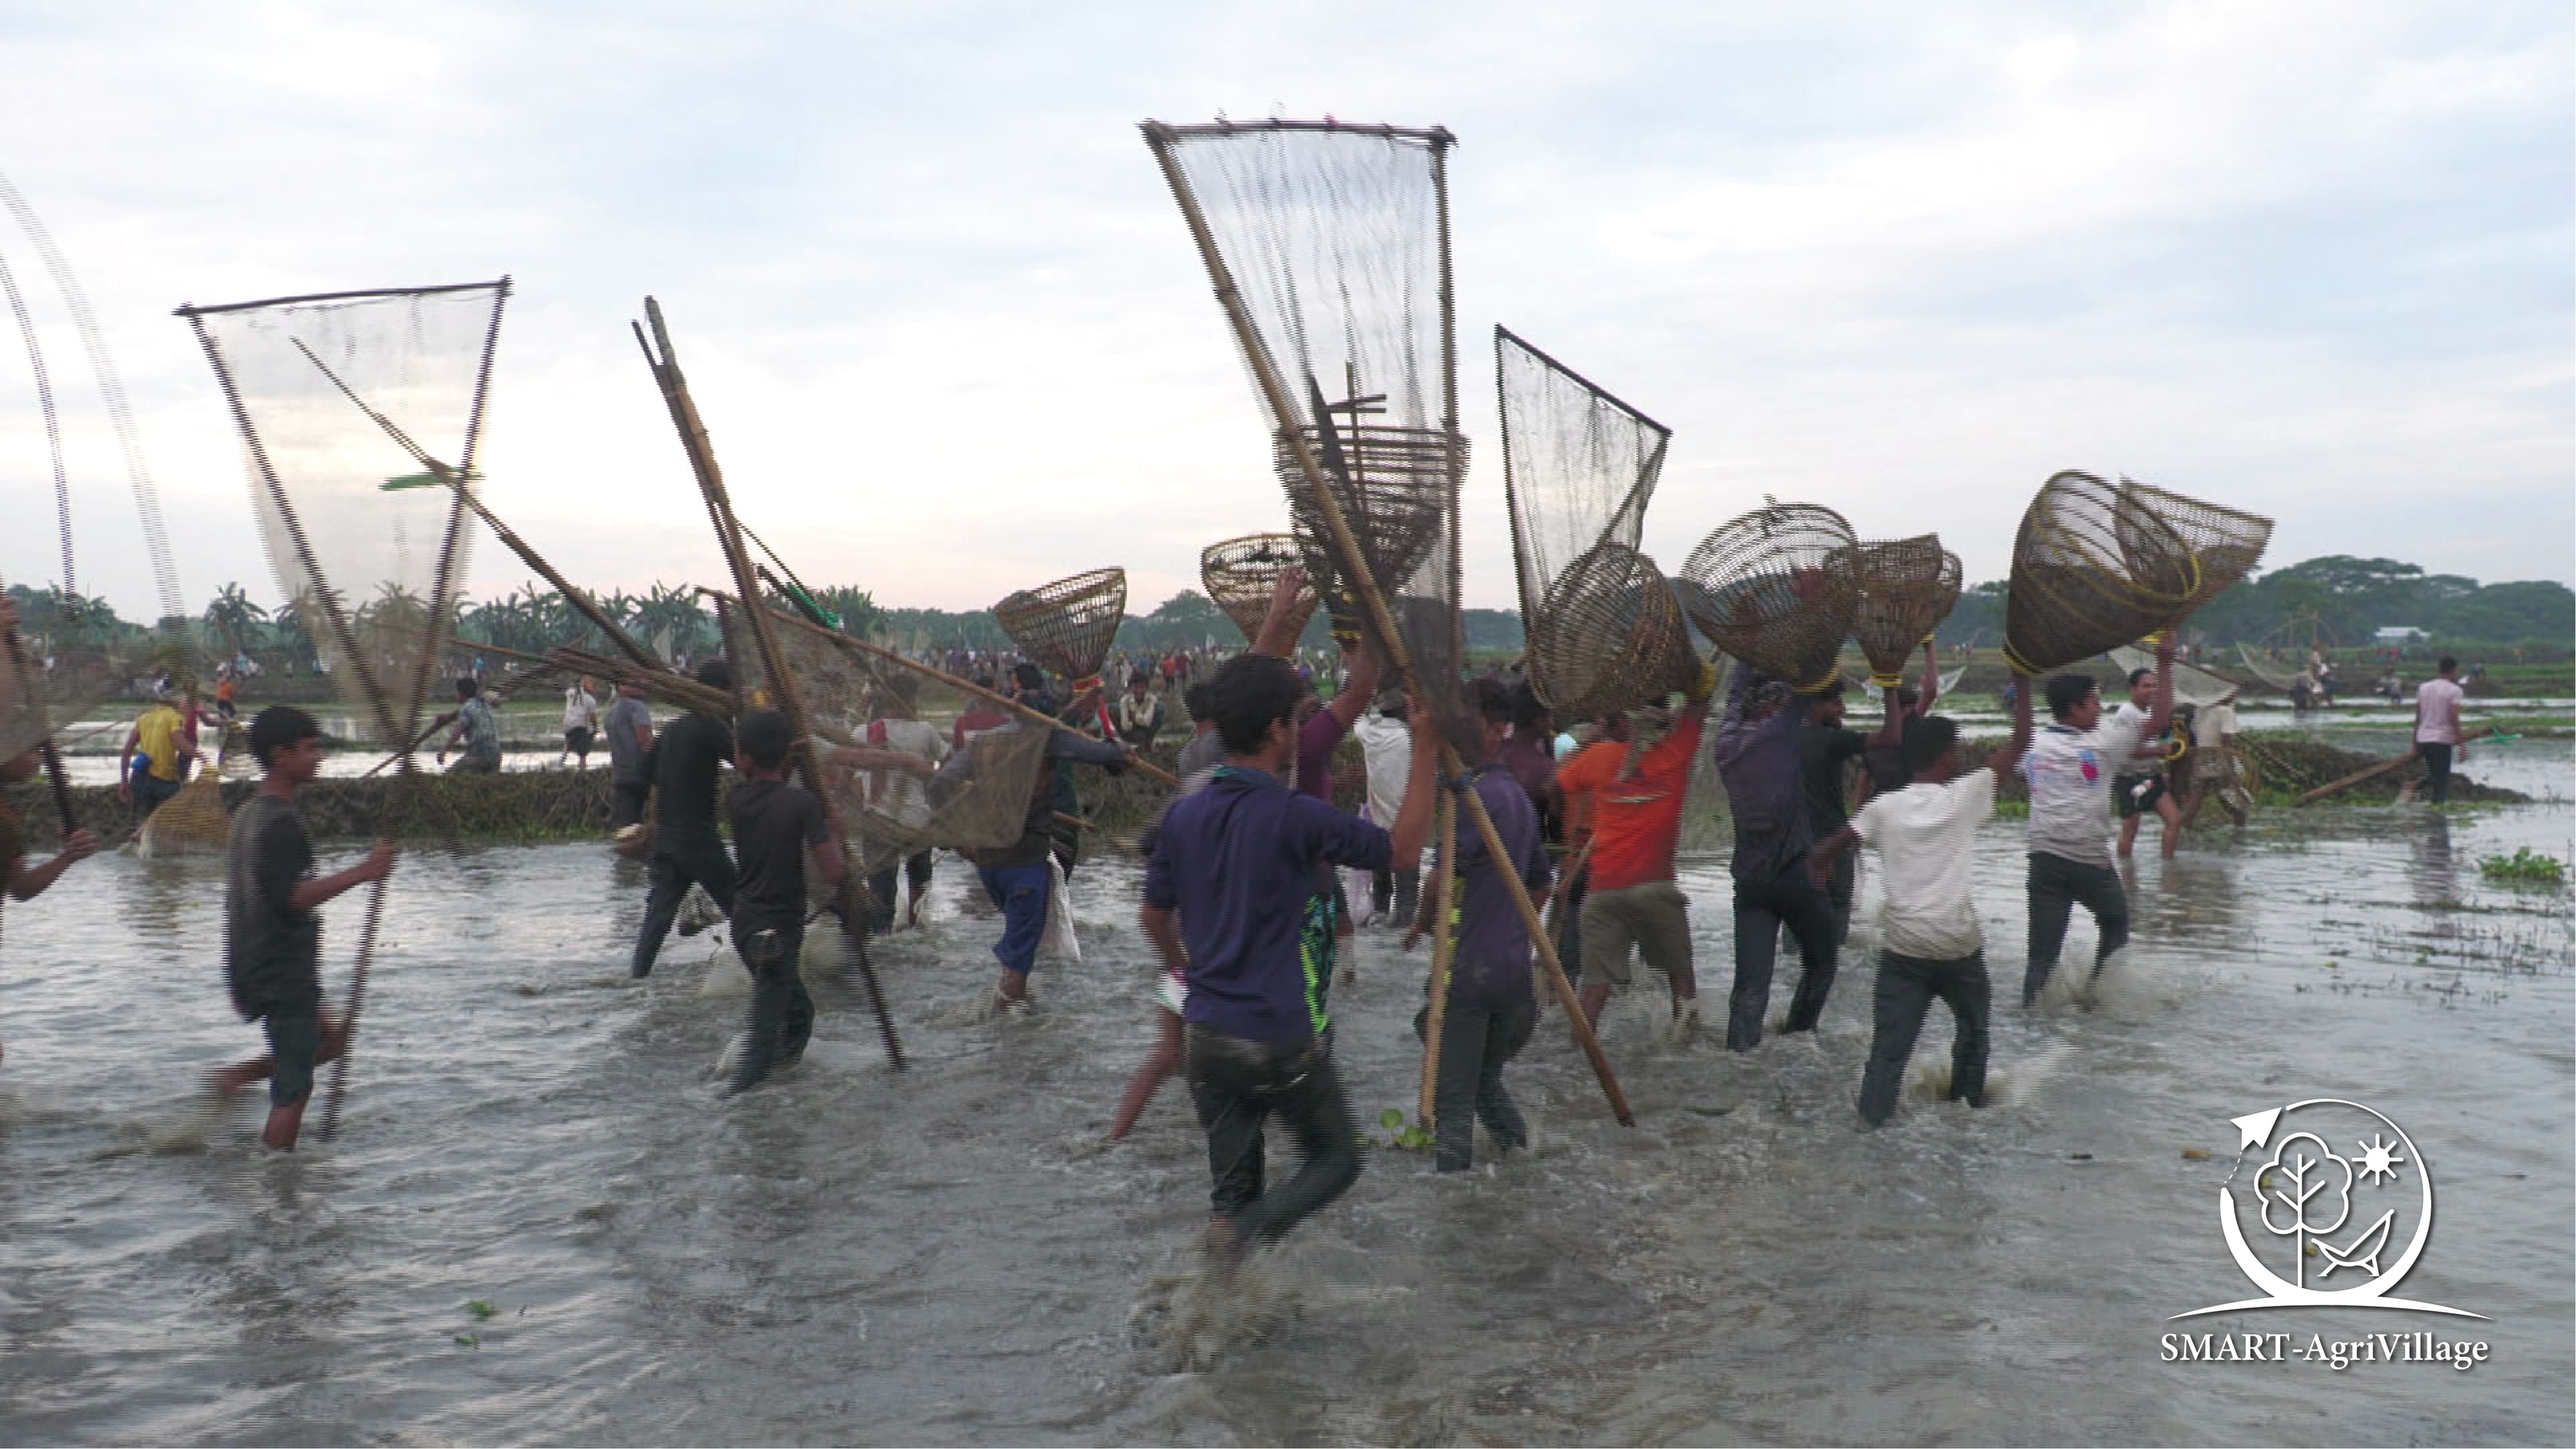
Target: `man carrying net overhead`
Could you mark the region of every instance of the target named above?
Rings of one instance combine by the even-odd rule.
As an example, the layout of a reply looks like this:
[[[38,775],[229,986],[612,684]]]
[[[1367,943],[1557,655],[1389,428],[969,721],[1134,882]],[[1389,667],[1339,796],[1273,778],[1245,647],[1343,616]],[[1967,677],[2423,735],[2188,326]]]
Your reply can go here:
[[[1837,971],[1837,937],[1833,906],[1809,876],[1806,859],[1813,839],[1799,769],[1801,745],[1812,708],[1785,684],[1738,664],[1714,752],[1734,820],[1734,848],[1730,869],[1734,884],[1735,974],[1730,996],[1727,1047],[1747,1052],[1761,1043],[1780,935],[1784,926],[1798,942],[1803,960],[1800,980],[1783,1027],[1784,1034],[1815,1030]]]
[[[1605,737],[1561,764],[1557,783],[1569,798],[1591,797],[1589,888],[1580,911],[1581,1008],[1596,1027],[1614,986],[1629,984],[1631,947],[1668,980],[1676,1038],[1696,1032],[1699,1018],[1686,897],[1677,885],[1674,861],[1684,803],[1715,684],[1714,670],[1704,665],[1678,711],[1659,706],[1631,712],[1626,740]]]
[[[659,950],[692,883],[700,886],[727,917],[731,916],[736,884],[735,866],[718,835],[716,820],[718,774],[735,756],[733,733],[726,721],[692,711],[674,722],[654,743],[643,764],[656,804],[649,868],[650,891],[631,962],[631,975],[640,979],[650,974]],[[719,658],[698,666],[694,678],[709,688],[729,692],[733,684],[729,665]]]
[[[1433,765],[1442,745],[1428,708],[1414,712],[1415,740],[1407,795],[1391,832],[1342,813],[1284,784],[1302,746],[1296,716],[1306,688],[1285,659],[1264,653],[1241,656],[1219,667],[1209,682],[1209,698],[1228,756],[1206,789],[1171,806],[1149,859],[1141,924],[1168,968],[1187,979],[1185,1052],[1193,1099],[1208,1140],[1213,1192],[1208,1247],[1221,1264],[1231,1265],[1345,1191],[1360,1172],[1355,1129],[1331,1056],[1326,998],[1332,966],[1313,929],[1316,882],[1322,871],[1417,865],[1432,813]],[[1305,1159],[1290,1180],[1269,1191],[1264,1168],[1263,1123],[1275,1113],[1284,1120]]]
[[[337,1059],[347,1046],[347,1021],[323,1011],[319,973],[320,905],[359,885],[384,878],[394,870],[396,846],[381,840],[359,864],[326,877],[313,878],[314,851],[294,801],[298,791],[318,775],[324,752],[319,725],[301,709],[280,704],[256,715],[249,730],[250,748],[266,774],[262,786],[233,815],[229,839],[225,898],[227,978],[233,1003],[244,1019],[262,1021],[271,1054],[222,1070],[209,1083],[220,1094],[266,1079],[270,1081],[271,1109],[261,1140],[272,1149],[291,1151],[295,1148],[317,1065]]]
[[[2034,1004],[2056,967],[2074,904],[2081,902],[2094,917],[2099,934],[2094,971],[2127,941],[2129,916],[2124,889],[2112,862],[2108,800],[2115,774],[2133,758],[2143,738],[2163,732],[2172,714],[2172,634],[2159,637],[2152,710],[2142,718],[2104,720],[2098,681],[2085,674],[2060,672],[2043,685],[2053,721],[2037,734],[2020,767],[2029,785],[2029,960],[2023,991],[2024,1007]]]
[[[1999,784],[2016,766],[2032,735],[2032,715],[2025,689],[2015,708],[2014,736],[1980,768],[1968,769],[1955,722],[1939,715],[1912,721],[1904,734],[1909,783],[1867,802],[1849,824],[1822,839],[1810,854],[1810,873],[1822,883],[1840,858],[1865,843],[1880,854],[1886,925],[1876,986],[1873,1041],[1858,1100],[1860,1116],[1873,1127],[1891,1117],[1908,1060],[1934,997],[1949,1004],[1955,1025],[1949,1098],[1983,1106],[1991,994],[1974,900],[1972,872],[1976,831],[1992,813]]]

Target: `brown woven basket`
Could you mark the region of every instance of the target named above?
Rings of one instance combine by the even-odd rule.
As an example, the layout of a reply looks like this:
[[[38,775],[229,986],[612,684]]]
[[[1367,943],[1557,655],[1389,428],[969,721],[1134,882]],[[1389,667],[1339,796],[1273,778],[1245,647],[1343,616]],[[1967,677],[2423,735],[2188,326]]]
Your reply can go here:
[[[1256,639],[1267,615],[1279,572],[1289,565],[1305,567],[1299,539],[1293,534],[1259,534],[1224,541],[1207,547],[1201,555],[1201,579],[1207,594],[1250,640]],[[1292,611],[1291,638],[1301,635],[1319,603],[1311,585],[1302,591]]]
[[[2176,617],[2190,614],[2253,571],[2262,558],[2274,525],[2272,520],[2122,478],[2122,491],[2179,537],[2198,564],[2199,584]],[[2158,545],[2152,534],[2133,536],[2138,530],[2125,528],[2121,534],[2123,556],[2134,568],[2139,557],[2152,557]],[[2122,511],[2119,520],[2135,519],[2138,511]]]
[[[1541,700],[1566,719],[1598,718],[1635,708],[1690,682],[1699,670],[1690,632],[1671,585],[1649,558],[1619,543],[1600,543],[1561,571],[1542,607],[1530,619],[1526,637],[1527,679]]]
[[[1815,504],[1774,504],[1741,516],[1711,531],[1683,565],[1682,605],[1703,634],[1722,651],[1802,691],[1818,688],[1833,678],[1842,641],[1849,632],[1858,598],[1855,538],[1840,514]]]
[[[996,620],[1020,654],[1064,678],[1076,682],[1094,679],[1107,656],[1123,618],[1127,590],[1124,569],[1114,567],[1071,576],[1032,589],[1013,592],[994,606]]]
[[[1453,448],[1458,468],[1464,469],[1468,443],[1438,430],[1337,422],[1333,432],[1346,477],[1334,480],[1338,502],[1380,589],[1392,597],[1430,558],[1442,535],[1452,491],[1450,468]],[[1362,612],[1328,543],[1329,531],[1285,431],[1274,437],[1274,463],[1289,500],[1307,573],[1332,621],[1335,637],[1347,646],[1357,641]],[[1298,429],[1332,478],[1331,460],[1320,431],[1310,425]]]
[[[1872,669],[1872,682],[1883,689],[1899,684],[1906,660],[1954,609],[1962,587],[1962,566],[1956,556],[1943,549],[1936,534],[1899,540],[1864,542],[1858,548],[1859,597],[1850,630]]]
[[[2141,498],[2095,475],[2066,470],[2049,479],[2029,506],[2018,530],[2006,611],[2004,650],[2008,664],[2033,676],[2079,662],[2172,624],[2199,591],[2201,573],[2189,547]]]

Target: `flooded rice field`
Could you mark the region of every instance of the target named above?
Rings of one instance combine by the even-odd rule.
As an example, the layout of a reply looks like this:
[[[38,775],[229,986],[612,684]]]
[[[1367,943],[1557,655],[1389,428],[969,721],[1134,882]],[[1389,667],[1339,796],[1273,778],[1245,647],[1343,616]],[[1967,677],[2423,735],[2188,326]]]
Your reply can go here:
[[[2534,740],[2473,758],[2468,773],[2549,799],[2517,809],[2270,811],[2133,871],[2136,940],[2086,998],[2020,1010],[2022,826],[1989,825],[1975,867],[1999,998],[1993,1105],[1940,1105],[1923,1080],[1888,1129],[1860,1131],[1852,1108],[1868,1037],[1871,876],[1823,1031],[1731,1057],[1709,1038],[1669,1045],[1644,992],[1614,1000],[1603,1031],[1638,1118],[1617,1127],[1554,1014],[1509,1077],[1539,1131],[1535,1152],[1447,1179],[1393,1147],[1228,1300],[1194,1279],[1206,1189],[1201,1140],[1173,1083],[1126,1144],[1101,1141],[1121,1086],[1155,1031],[1133,863],[1107,854],[1073,878],[1082,962],[1041,967],[1038,1013],[977,1021],[996,928],[961,863],[942,860],[929,928],[878,945],[912,1069],[887,1069],[855,987],[830,984],[807,1062],[763,1091],[726,1101],[712,1078],[743,1001],[708,936],[675,942],[648,983],[624,978],[642,874],[593,845],[412,855],[395,881],[343,1136],[286,1158],[261,1152],[252,1097],[208,1117],[194,1083],[259,1040],[225,1005],[215,863],[102,857],[6,915],[0,968],[0,1438],[12,1442],[1708,1442],[2566,1442],[2576,1437],[2568,1247],[2576,1221],[2576,1001],[2567,892],[2487,882],[2481,856],[2576,849],[2567,742]],[[2441,1183],[2440,1227],[2404,1291],[2492,1321],[2334,1308],[2167,1321],[2248,1293],[2209,1209],[2238,1159],[2231,1118],[2311,1097],[2354,1098],[2400,1121]],[[1365,929],[1336,1008],[1341,1068],[1364,1127],[1414,1099],[1422,958]],[[2419,1330],[2492,1344],[2482,1364],[2166,1362],[2160,1336],[2181,1329],[2344,1338]],[[1725,992],[1731,941],[1723,856],[1686,862],[1703,991]],[[328,980],[340,989],[357,920],[357,894],[328,909]],[[1915,1066],[1944,1058],[1949,1030],[1935,1011]],[[2079,914],[2067,959],[2089,960],[2091,925]]]

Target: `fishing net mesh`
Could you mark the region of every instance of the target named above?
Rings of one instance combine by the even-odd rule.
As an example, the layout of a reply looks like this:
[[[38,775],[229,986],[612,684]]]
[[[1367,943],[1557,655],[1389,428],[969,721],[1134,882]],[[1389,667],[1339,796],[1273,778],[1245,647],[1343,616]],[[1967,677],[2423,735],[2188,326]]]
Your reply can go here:
[[[1030,589],[1014,591],[993,607],[997,622],[1023,656],[1072,682],[1095,681],[1124,618],[1127,584],[1123,568],[1110,568],[1083,573]]]
[[[2023,673],[2036,675],[2087,659],[2173,623],[2199,589],[2200,573],[2188,545],[2132,492],[2094,475],[2067,470],[2049,478],[2028,508],[2018,530],[2007,600],[2004,650],[2008,663]]]
[[[449,488],[427,478],[423,455],[472,480],[492,353],[509,285],[502,283],[305,298],[224,308],[183,309],[216,371],[246,445],[254,509],[276,581],[369,734],[386,749],[405,749],[426,707],[450,696],[440,666],[472,538],[465,507]]]
[[[1833,677],[1842,641],[1850,629],[1858,599],[1857,546],[1849,524],[1834,510],[1808,504],[1773,504],[1718,526],[1694,549],[1684,565],[1682,595],[1685,609],[1707,638],[1725,653],[1800,690],[1819,688]]]
[[[1293,534],[1262,534],[1221,541],[1202,552],[1201,580],[1209,598],[1242,630],[1248,641],[1256,638],[1265,619],[1280,571],[1289,565],[1304,566],[1300,540]],[[1291,614],[1290,638],[1300,637],[1319,602],[1311,583],[1301,591]]]
[[[11,759],[80,724],[89,713],[132,684],[131,661],[93,649],[76,648],[43,632],[25,631],[16,657],[0,657],[0,762]]]
[[[1494,343],[1506,490],[1527,646],[1527,678],[1540,698],[1563,715],[1589,717],[1625,710],[1686,680],[1696,664],[1680,609],[1659,569],[1639,552],[1644,514],[1666,454],[1670,431],[1498,325]]]
[[[2199,583],[2177,614],[2188,615],[2253,571],[2262,558],[2274,525],[2272,520],[2123,478],[2121,492],[2139,506],[2117,514],[2123,557],[2133,570],[2158,559],[2164,541],[2157,531],[2137,526],[2141,517],[2154,517],[2187,547],[2198,565]]]
[[[1859,593],[1850,630],[1872,668],[1872,683],[1883,689],[1899,683],[1907,657],[1925,642],[1953,609],[1961,591],[1963,574],[1959,559],[1942,548],[1936,534],[1900,540],[1864,542],[1858,548]]]
[[[1356,573],[1364,569],[1382,593],[1413,672],[1417,705],[1431,710],[1452,742],[1473,749],[1482,733],[1464,689],[1465,638],[1458,608],[1458,496],[1468,448],[1456,429],[1454,318],[1448,304],[1444,180],[1447,133],[1277,121],[1182,128],[1148,125],[1148,142],[1174,165],[1187,200],[1195,203],[1249,317],[1252,348],[1285,389],[1288,417],[1273,416],[1273,455],[1311,579],[1342,636],[1365,625]],[[1352,535],[1353,555],[1336,539],[1295,443],[1302,438]]]
[[[223,852],[228,844],[230,817],[223,790],[226,769],[232,763],[235,738],[241,731],[238,726],[223,730],[226,737],[214,763],[199,772],[148,817],[138,835],[145,849],[154,856]]]

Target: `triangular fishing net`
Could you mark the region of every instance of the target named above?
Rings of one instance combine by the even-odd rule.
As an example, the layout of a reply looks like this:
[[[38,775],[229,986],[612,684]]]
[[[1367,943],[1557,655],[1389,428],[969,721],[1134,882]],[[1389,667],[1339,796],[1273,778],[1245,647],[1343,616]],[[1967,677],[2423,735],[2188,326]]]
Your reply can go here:
[[[1290,534],[1260,534],[1222,541],[1202,551],[1201,578],[1208,597],[1252,640],[1256,639],[1266,618],[1279,573],[1289,565],[1304,567],[1299,538]],[[1311,583],[1301,591],[1291,614],[1290,638],[1300,637],[1319,603]]]
[[[2274,525],[2273,520],[2122,478],[2121,491],[2141,507],[2115,515],[2125,526],[2121,534],[2123,557],[2134,570],[2156,558],[2163,539],[2155,531],[2137,528],[2134,521],[2144,514],[2156,518],[2189,549],[2197,565],[2200,581],[2176,616],[2190,614],[2253,571],[2262,558]]]
[[[1685,682],[1696,668],[1687,627],[1665,578],[1639,550],[1643,518],[1668,448],[1669,430],[1499,325],[1494,344],[1506,490],[1526,637],[1527,678],[1540,699],[1567,717],[1595,717],[1625,710]]]
[[[1079,574],[1030,589],[1016,590],[992,607],[997,622],[1021,655],[1071,682],[1077,690],[1095,683],[1123,619],[1127,588],[1125,570],[1113,567]]]
[[[1468,452],[1457,425],[1454,311],[1450,291],[1445,161],[1452,139],[1446,131],[1275,120],[1182,127],[1147,122],[1145,136],[1244,306],[1238,336],[1271,424],[1274,459],[1319,596],[1343,623],[1359,602],[1356,571],[1366,570],[1384,597],[1413,673],[1418,704],[1431,709],[1451,741],[1472,752],[1482,731],[1464,691],[1464,634],[1458,611],[1458,494]],[[1352,536],[1337,537],[1315,488],[1320,480]]]
[[[2206,706],[2240,693],[2241,685],[2211,671],[2178,661],[2172,665],[2173,696],[2177,704]],[[2140,668],[2152,670],[2156,667],[2156,656],[2147,650],[2125,645],[2109,649],[2108,656],[2124,677]]]
[[[2174,623],[2197,593],[2201,575],[2188,545],[2135,494],[2094,475],[2069,470],[2048,479],[2027,510],[2018,530],[2006,607],[2004,651],[2009,664],[2034,676],[2087,659]]]
[[[1807,504],[1772,504],[1718,526],[1695,548],[1683,567],[1682,600],[1694,623],[1723,652],[1801,691],[1815,690],[1833,678],[1842,642],[1850,630],[1858,599],[1857,545],[1848,523],[1834,510]]]
[[[1899,684],[1906,661],[1932,634],[1953,609],[1962,589],[1963,569],[1957,557],[1943,549],[1936,534],[1899,540],[1866,542],[1858,545],[1859,595],[1850,629],[1872,669],[1872,683],[1883,689]]]
[[[417,486],[432,461],[472,481],[492,356],[508,282],[312,296],[220,307],[182,307],[217,374],[246,446],[255,511],[273,573],[366,732],[388,750],[406,750],[426,709],[452,696],[440,666],[472,535],[464,503],[445,486]]]

